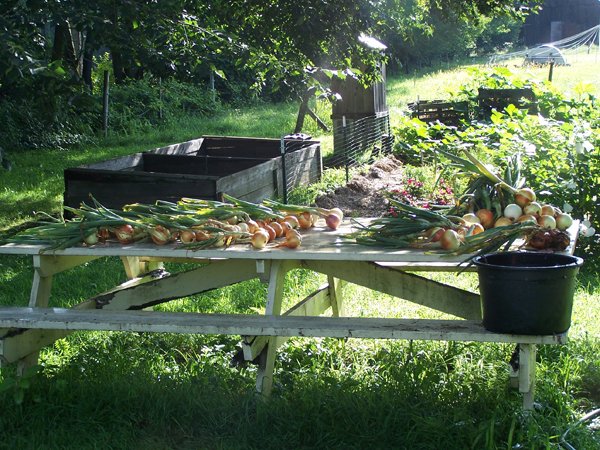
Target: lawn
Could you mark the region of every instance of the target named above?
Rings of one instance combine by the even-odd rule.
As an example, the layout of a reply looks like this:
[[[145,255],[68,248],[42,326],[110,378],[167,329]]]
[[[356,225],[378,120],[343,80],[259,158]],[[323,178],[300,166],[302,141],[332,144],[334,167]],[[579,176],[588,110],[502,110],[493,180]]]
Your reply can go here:
[[[256,366],[231,364],[240,340],[236,337],[134,333],[78,332],[42,351],[39,372],[17,380],[12,366],[0,370],[1,448],[238,449],[324,448],[465,449],[558,448],[563,434],[569,429],[568,442],[579,450],[600,449],[600,436],[585,425],[572,426],[586,413],[600,407],[600,285],[596,274],[584,273],[579,277],[569,344],[562,346],[542,346],[538,352],[537,408],[529,414],[521,411],[521,395],[508,387],[508,361],[514,348],[509,345],[448,342],[314,339],[298,338],[288,341],[278,353],[273,396],[265,402],[253,395]],[[62,201],[62,169],[190,139],[204,134],[279,137],[293,128],[297,104],[251,106],[209,119],[197,118],[141,136],[112,137],[98,145],[68,150],[11,153],[15,170],[0,173],[0,231],[31,220],[33,211],[59,212]],[[52,306],[70,306],[125,280],[124,270],[118,262],[102,258],[54,277]],[[263,310],[265,287],[256,280],[165,304],[166,310],[253,314]],[[464,68],[388,78],[388,101],[393,119],[409,101],[443,96],[449,86],[465,76]],[[349,316],[421,317],[432,314],[430,310],[349,284],[344,292]],[[31,262],[26,258],[0,255],[0,305],[27,305],[31,280]],[[323,277],[297,269],[287,276],[286,296],[300,299],[323,282]],[[438,276],[440,280],[474,291],[478,285],[474,273]],[[571,80],[589,72],[576,64],[556,70],[557,79],[571,69]],[[321,189],[332,188],[341,179],[332,175],[324,180]],[[579,81],[600,82],[595,71]],[[174,272],[186,267],[169,262],[167,269]],[[331,136],[319,136],[330,144]],[[316,128],[308,129],[318,137]],[[536,76],[545,76],[542,68]]]

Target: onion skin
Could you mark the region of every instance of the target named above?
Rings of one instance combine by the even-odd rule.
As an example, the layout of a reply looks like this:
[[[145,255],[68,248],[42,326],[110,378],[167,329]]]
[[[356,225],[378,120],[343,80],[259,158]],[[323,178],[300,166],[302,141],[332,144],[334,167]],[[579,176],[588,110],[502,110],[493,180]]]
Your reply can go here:
[[[556,216],[556,226],[559,230],[563,230],[563,231],[567,229],[573,224],[573,220],[571,216],[569,214],[565,213],[561,213]]]
[[[300,228],[304,230],[310,229],[312,225],[312,221],[311,214],[308,212],[303,212],[297,216],[299,225]]]
[[[512,220],[515,220],[519,218],[523,213],[522,208],[518,205],[513,203],[506,206],[504,210],[504,216]]]
[[[190,230],[184,230],[180,232],[179,237],[182,243],[191,243],[195,241],[196,239],[196,234],[194,231]]]
[[[522,208],[523,208],[532,202],[536,201],[536,194],[532,189],[528,188],[522,188],[517,191],[515,195],[515,203]]]
[[[473,236],[481,233],[484,232],[484,226],[479,223],[475,223],[470,226],[466,234],[466,236]]]
[[[549,229],[555,229],[556,227],[556,221],[554,217],[549,215],[541,215],[538,219],[538,223],[541,227]]]
[[[531,202],[531,203],[527,205],[523,208],[523,213],[526,215],[540,216],[542,208],[540,204],[536,202]]]
[[[269,240],[269,235],[267,231],[263,229],[258,229],[257,231],[253,233],[251,240],[251,243],[253,247],[257,249],[261,249],[265,247]]]
[[[327,212],[326,216],[333,214],[337,215],[340,219],[340,221],[342,221],[344,217],[343,211],[339,208],[336,207],[331,209]]]
[[[195,231],[195,240],[199,242],[205,241],[211,238],[210,234],[200,230],[196,230],[198,231]]]
[[[268,233],[269,237],[269,242],[273,241],[276,237],[276,233],[274,229],[271,226],[267,224],[263,224],[262,228]]]
[[[428,237],[431,243],[432,242],[438,242],[441,238],[443,234],[446,230],[443,228],[439,227],[435,227],[428,230],[427,229],[426,237]]]
[[[484,208],[480,209],[475,213],[483,227],[487,229],[493,227],[494,223],[494,216],[493,212],[488,209]]]
[[[251,219],[246,222],[246,224],[248,228],[248,232],[250,233],[254,233],[260,228],[256,221],[255,221]]]
[[[276,222],[272,222],[268,225],[275,231],[276,238],[278,238],[284,235],[284,230],[283,226],[280,223]]]
[[[285,236],[286,238],[285,242],[281,243],[276,247],[286,247],[292,249],[299,247],[302,241],[302,236],[295,230],[289,230],[286,234]]]
[[[440,240],[442,249],[446,250],[453,251],[458,249],[460,245],[460,239],[458,233],[451,229],[447,229],[443,234]]]
[[[99,242],[98,231],[97,229],[93,229],[91,230],[90,230],[88,235],[85,236],[83,240],[86,245],[91,246],[96,244]]]
[[[161,225],[157,225],[154,227],[149,229],[149,233],[152,240],[156,245],[164,245],[168,243],[171,239],[171,234],[168,229]]]
[[[481,223],[481,221],[479,217],[476,214],[472,213],[468,213],[464,215],[463,214],[462,219],[469,225],[477,223]]]
[[[283,221],[289,224],[292,229],[298,228],[299,226],[299,222],[297,217],[292,215],[289,215],[284,217]]]
[[[325,220],[327,227],[333,230],[336,230],[339,226],[341,224],[341,220],[342,220],[338,215],[334,214],[329,214],[325,219]]]
[[[506,217],[501,217],[497,219],[494,225],[494,228],[499,227],[511,225],[513,223],[512,220]]]
[[[546,204],[541,206],[541,212],[539,213],[540,217],[542,215],[554,216],[553,217],[556,215],[556,211],[554,207],[551,205]]]
[[[133,242],[134,231],[132,226],[128,224],[120,226],[114,229],[114,234],[118,241],[122,244],[128,244]]]

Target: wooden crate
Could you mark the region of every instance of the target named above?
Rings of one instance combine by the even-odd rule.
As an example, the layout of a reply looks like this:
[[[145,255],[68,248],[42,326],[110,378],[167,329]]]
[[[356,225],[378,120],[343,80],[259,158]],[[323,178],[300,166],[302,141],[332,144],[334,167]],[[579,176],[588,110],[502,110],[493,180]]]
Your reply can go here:
[[[189,197],[213,200],[218,200],[226,193],[238,198],[255,202],[265,199],[283,195],[284,190],[317,181],[320,177],[322,166],[319,141],[285,139],[285,152],[282,158],[281,139],[272,139],[204,136],[197,139],[102,162],[65,169],[64,174],[65,187],[64,196],[64,205],[77,208],[83,200],[89,204],[91,194],[103,205],[112,208],[119,208],[128,203],[153,203],[158,200],[176,201],[182,197]]]
[[[538,104],[535,94],[531,88],[505,88],[501,89],[483,88],[479,88],[478,93],[478,101],[479,113],[482,118],[490,118],[494,109],[501,112],[511,103],[520,109],[527,109],[530,114],[537,114],[538,110]]]
[[[468,102],[449,102],[441,100],[434,100],[430,101],[419,101],[407,104],[413,118],[417,118],[423,122],[430,123],[438,121],[447,125],[458,126],[463,119],[468,119]]]

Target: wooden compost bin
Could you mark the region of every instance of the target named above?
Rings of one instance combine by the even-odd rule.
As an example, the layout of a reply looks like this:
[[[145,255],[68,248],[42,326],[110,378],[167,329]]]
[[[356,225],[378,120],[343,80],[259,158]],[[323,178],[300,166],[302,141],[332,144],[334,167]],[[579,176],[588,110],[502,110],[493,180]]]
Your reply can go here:
[[[319,141],[284,139],[285,153],[282,158],[281,140],[275,139],[205,136],[197,139],[101,162],[64,170],[65,189],[64,196],[64,205],[76,208],[83,202],[90,204],[90,194],[106,207],[118,209],[129,203],[153,203],[157,200],[177,201],[182,197],[189,197],[213,200],[221,200],[223,192],[246,201],[256,202],[284,194],[285,190],[320,179],[322,168],[320,145]]]

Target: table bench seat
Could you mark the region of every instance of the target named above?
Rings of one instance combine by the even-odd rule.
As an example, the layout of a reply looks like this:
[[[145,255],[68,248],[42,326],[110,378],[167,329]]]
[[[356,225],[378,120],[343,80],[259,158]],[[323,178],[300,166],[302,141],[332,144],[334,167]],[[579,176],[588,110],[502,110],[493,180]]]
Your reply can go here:
[[[451,341],[468,341],[529,344],[562,344],[566,342],[566,333],[553,335],[518,335],[494,333],[485,329],[480,321],[389,318],[300,316],[267,316],[259,315],[182,313],[133,310],[129,311],[81,310],[57,308],[23,307],[2,307],[0,311],[0,329],[17,329],[8,333],[15,333],[19,329],[130,331],[139,332],[163,332],[193,334],[216,334],[261,336],[359,338],[432,340]]]

